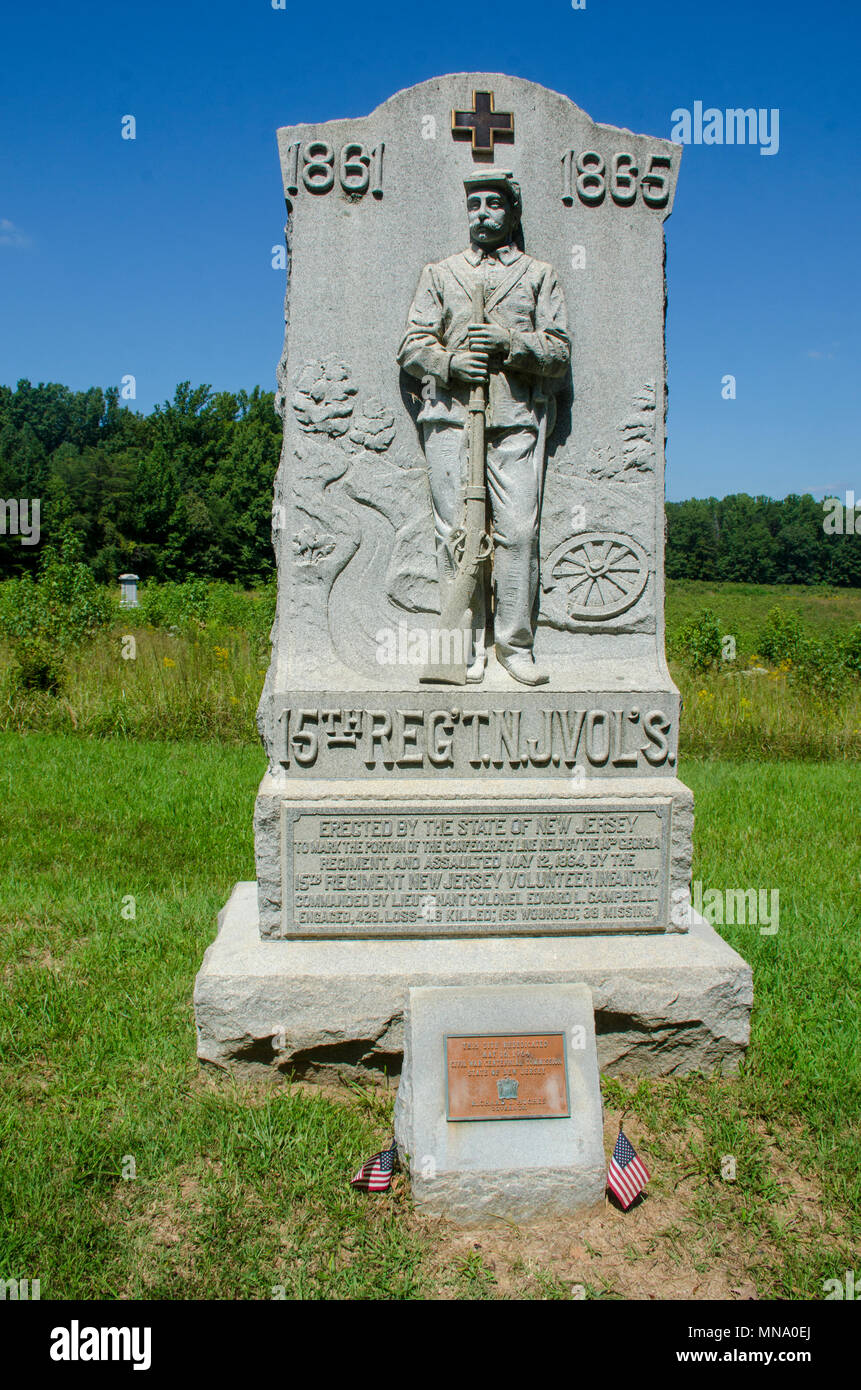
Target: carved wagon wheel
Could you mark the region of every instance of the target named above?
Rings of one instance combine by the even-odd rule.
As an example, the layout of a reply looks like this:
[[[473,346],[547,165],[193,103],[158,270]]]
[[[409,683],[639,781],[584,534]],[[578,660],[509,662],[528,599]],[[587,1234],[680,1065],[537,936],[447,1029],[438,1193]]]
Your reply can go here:
[[[592,532],[570,537],[557,546],[548,558],[547,567],[549,581],[545,586],[549,591],[558,583],[567,586],[567,610],[570,619],[587,620],[605,620],[622,614],[639,599],[645,588],[649,571],[648,558],[640,545],[629,537],[621,534]]]

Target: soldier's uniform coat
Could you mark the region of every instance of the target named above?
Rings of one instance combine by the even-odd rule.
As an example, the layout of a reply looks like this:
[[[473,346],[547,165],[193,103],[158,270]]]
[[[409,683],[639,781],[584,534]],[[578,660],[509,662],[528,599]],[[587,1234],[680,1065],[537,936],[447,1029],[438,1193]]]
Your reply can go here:
[[[434,511],[441,582],[454,571],[449,541],[460,520],[466,468],[466,428],[470,384],[451,379],[451,360],[455,351],[468,349],[468,329],[472,319],[472,291],[478,279],[484,286],[486,320],[510,332],[510,350],[504,358],[491,360],[486,421],[486,474],[494,528],[495,638],[500,655],[532,649],[538,600],[538,529],[544,462],[537,449],[542,413],[553,409],[553,390],[567,374],[571,360],[565,300],[553,268],[509,244],[490,251],[475,247],[423,268],[398,354],[399,364],[414,377],[434,377],[434,391],[426,396],[417,420],[422,430]],[[483,647],[484,597],[478,594],[473,621],[475,649]]]

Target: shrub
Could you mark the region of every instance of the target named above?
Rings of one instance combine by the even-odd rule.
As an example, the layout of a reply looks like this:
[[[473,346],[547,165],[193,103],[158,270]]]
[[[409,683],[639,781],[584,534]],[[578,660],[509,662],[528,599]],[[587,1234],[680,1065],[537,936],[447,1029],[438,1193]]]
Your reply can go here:
[[[36,581],[29,574],[6,582],[0,595],[0,631],[9,643],[17,665],[17,679],[24,688],[58,692],[61,686],[64,660],[70,649],[84,644],[112,620],[116,607],[96,582],[88,566],[83,563],[80,543],[68,534],[57,548],[46,548]]]
[[[721,632],[722,626],[720,621],[710,609],[703,609],[677,632],[672,644],[674,651],[688,666],[694,672],[701,673],[720,663],[722,652]]]
[[[205,580],[197,578],[181,582],[145,583],[142,588],[139,601],[139,617],[151,627],[184,631],[205,626],[209,603],[209,591]]]
[[[840,644],[834,641],[819,642],[811,638],[801,650],[797,664],[790,673],[793,681],[812,690],[822,696],[836,697],[843,692],[852,678],[852,672],[845,659],[845,653]]]
[[[857,624],[844,639],[830,637],[821,639],[812,634],[797,614],[774,608],[769,612],[765,627],[759,636],[759,649],[765,659],[785,665],[789,670],[792,681],[824,696],[834,697],[840,694],[861,667],[861,624]]]
[[[841,641],[844,663],[849,671],[857,675],[861,675],[861,623],[855,623]]]
[[[800,617],[794,612],[775,607],[768,612],[765,627],[761,630],[756,647],[763,658],[775,664],[787,661],[797,664],[805,659],[814,640],[805,627]]]
[[[142,586],[137,614],[138,621],[153,628],[173,631],[179,634],[199,634],[204,628],[213,636],[233,632],[245,634],[256,646],[261,660],[268,660],[268,641],[274,615],[276,595],[276,583],[274,578],[262,591],[250,592],[224,581],[189,580],[182,583],[149,581]]]
[[[64,654],[57,645],[38,633],[25,639],[19,639],[12,644],[16,662],[15,679],[23,690],[37,690],[55,694],[60,690]]]

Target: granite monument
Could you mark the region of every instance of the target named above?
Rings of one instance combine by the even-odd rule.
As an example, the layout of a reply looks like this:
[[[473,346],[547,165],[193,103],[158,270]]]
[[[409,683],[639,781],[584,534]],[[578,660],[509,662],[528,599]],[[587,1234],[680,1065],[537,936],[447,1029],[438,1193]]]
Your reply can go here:
[[[672,208],[682,149],[669,141],[594,122],[567,97],[504,74],[451,74],[400,92],[368,116],[281,129],[278,137],[288,217],[287,327],[276,396],[285,428],[272,516],[279,585],[272,657],[257,717],[268,759],[255,810],[256,885],[237,884],[196,983],[199,1056],[220,1065],[290,1069],[300,1074],[399,1068],[410,987],[585,984],[592,989],[601,1069],[659,1073],[736,1066],[747,1044],[752,982],[747,964],[689,909],[693,796],[677,775],[679,699],[664,658],[663,485],[666,405],[664,223]]]

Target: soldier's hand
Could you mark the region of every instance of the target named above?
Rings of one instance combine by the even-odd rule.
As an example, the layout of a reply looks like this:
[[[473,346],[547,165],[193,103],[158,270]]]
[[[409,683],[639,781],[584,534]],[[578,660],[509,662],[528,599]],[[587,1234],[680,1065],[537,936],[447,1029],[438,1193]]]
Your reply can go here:
[[[450,373],[453,378],[473,384],[486,382],[488,378],[488,354],[484,351],[461,350],[454,353],[451,360]]]
[[[490,354],[495,353],[507,354],[510,349],[510,335],[509,331],[492,324],[471,324],[468,329],[468,341],[470,349]]]

